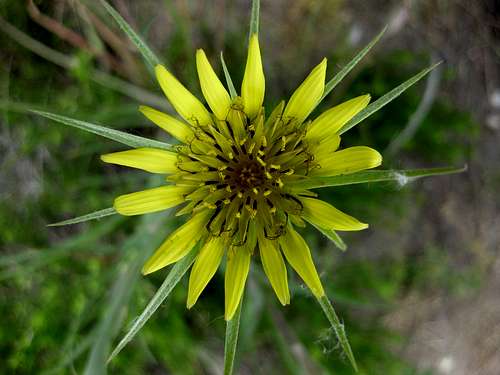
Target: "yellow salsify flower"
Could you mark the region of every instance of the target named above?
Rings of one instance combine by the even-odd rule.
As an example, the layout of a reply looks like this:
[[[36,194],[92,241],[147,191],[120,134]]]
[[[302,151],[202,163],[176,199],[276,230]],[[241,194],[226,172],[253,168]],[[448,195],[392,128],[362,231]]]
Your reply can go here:
[[[265,92],[265,81],[257,33],[250,37],[247,61],[240,96],[232,98],[212,68],[203,50],[196,51],[196,64],[201,88],[210,110],[178,81],[164,66],[158,65],[155,70],[158,83],[183,121],[144,105],[140,110],[146,117],[181,142],[173,151],[142,148],[102,155],[103,161],[167,175],[168,185],[120,196],[114,201],[114,207],[121,215],[138,215],[167,209],[184,204],[176,215],[189,215],[189,219],[169,236],[143,267],[143,273],[148,274],[180,260],[199,244],[200,248],[190,274],[187,307],[193,306],[226,255],[225,290],[225,319],[230,321],[240,303],[253,254],[259,252],[263,268],[280,302],[285,305],[290,302],[285,259],[298,274],[316,297],[321,298],[325,293],[306,242],[293,226],[303,227],[306,221],[323,231],[353,231],[365,229],[367,225],[318,199],[314,192],[294,187],[294,183],[308,176],[333,176],[361,171],[379,166],[383,158],[377,151],[368,147],[352,147],[338,150],[340,142],[339,129],[370,103],[370,95],[360,96],[329,109],[315,119],[306,120],[321,100],[325,87],[326,59],[316,66],[293,94],[286,105],[282,101],[267,117],[262,106]]]

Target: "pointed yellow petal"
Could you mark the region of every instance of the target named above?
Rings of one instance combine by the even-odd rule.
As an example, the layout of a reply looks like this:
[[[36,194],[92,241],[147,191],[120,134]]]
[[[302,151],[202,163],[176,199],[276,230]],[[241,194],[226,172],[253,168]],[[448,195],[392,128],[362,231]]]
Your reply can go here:
[[[142,113],[151,121],[167,132],[175,138],[182,142],[187,143],[194,138],[194,133],[189,127],[189,126],[182,122],[169,115],[147,106],[140,106],[139,109],[141,113]]]
[[[286,305],[290,303],[290,295],[288,287],[287,272],[283,258],[279,250],[279,245],[277,240],[269,240],[259,233],[259,237],[258,242],[260,251],[260,255],[263,267],[266,274],[278,298],[282,305]]]
[[[320,64],[315,67],[304,81],[296,90],[290,99],[285,109],[283,116],[284,121],[295,121],[299,124],[303,122],[317,105],[324,91],[327,62],[326,57]]]
[[[355,146],[335,152],[329,155],[319,158],[318,156],[315,160],[319,165],[321,167],[311,170],[310,175],[319,176],[332,176],[352,173],[363,170],[378,167],[382,161],[382,156],[374,149],[364,146]]]
[[[253,34],[250,39],[244,76],[241,89],[241,95],[244,106],[244,111],[251,120],[258,114],[263,103],[265,91],[265,81],[260,50],[258,38],[258,34]]]
[[[342,212],[324,201],[312,198],[301,197],[300,199],[303,205],[303,210],[301,216],[306,220],[324,229],[330,230],[353,231],[362,230],[368,228],[368,224],[362,223],[355,218]]]
[[[162,65],[157,65],[155,68],[156,76],[161,87],[170,102],[179,114],[182,117],[189,123],[194,126],[206,126],[213,123],[209,113],[201,102],[188,90]]]
[[[176,162],[177,164],[177,153],[151,148],[140,148],[136,149],[112,153],[102,155],[101,160],[107,163],[116,164],[144,170],[153,173],[173,173],[177,171]]]
[[[308,128],[306,137],[309,139],[320,138],[339,131],[350,119],[367,106],[370,100],[370,95],[362,95],[340,104],[324,112],[311,123]]]
[[[191,308],[196,302],[202,292],[215,273],[220,263],[225,250],[225,240],[221,237],[212,237],[203,247],[197,257],[190,274],[188,295],[187,302],[187,308]]]
[[[167,209],[183,203],[185,200],[185,195],[190,193],[194,187],[169,185],[128,194],[122,195],[116,198],[114,202],[114,207],[118,213],[129,216],[130,215],[138,215]]]
[[[225,276],[225,321],[231,320],[240,302],[244,289],[249,270],[251,253],[246,246],[242,246],[238,247],[234,247],[229,251]]]
[[[304,239],[290,226],[288,226],[286,234],[281,236],[279,240],[283,253],[290,264],[303,280],[317,298],[321,297],[325,294],[320,280],[313,262],[309,248]]]
[[[143,267],[142,272],[145,275],[156,271],[168,265],[176,262],[186,256],[206,232],[205,227],[211,215],[211,211],[205,210],[195,215],[183,225],[174,231],[164,242],[148,260]]]
[[[231,100],[228,93],[211,66],[203,50],[199,49],[196,53],[196,63],[201,89],[206,100],[212,111],[219,120],[225,120],[231,105]]]

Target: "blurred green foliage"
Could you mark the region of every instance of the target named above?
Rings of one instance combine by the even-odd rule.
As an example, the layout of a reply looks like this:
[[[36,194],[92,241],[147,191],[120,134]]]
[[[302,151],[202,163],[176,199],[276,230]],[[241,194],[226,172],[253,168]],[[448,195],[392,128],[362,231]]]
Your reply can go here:
[[[114,217],[70,227],[46,228],[48,223],[110,206],[114,196],[143,187],[147,182],[145,174],[101,165],[98,154],[120,149],[117,145],[90,134],[56,125],[25,113],[25,107],[35,107],[149,136],[156,130],[135,111],[138,104],[90,80],[96,61],[86,53],[76,52],[77,68],[66,72],[23,48],[0,33],[1,81],[0,91],[2,166],[0,213],[0,315],[2,319],[0,334],[0,374],[80,373],[85,366],[101,318],[107,310],[110,289],[119,274],[123,262],[138,252],[151,252],[155,246],[142,231],[139,219]],[[383,318],[408,291],[426,287],[447,287],[453,294],[479,283],[477,273],[457,274],[442,251],[431,247],[425,256],[410,259],[411,255],[384,253],[384,257],[372,259],[356,255],[356,236],[348,236],[349,254],[341,254],[310,228],[305,233],[312,246],[328,292],[345,323],[350,340],[363,374],[417,374],[410,364],[398,357],[398,349],[406,340],[384,327]],[[241,368],[252,373],[352,373],[321,311],[295,276],[291,274],[292,306],[281,308],[260,271],[257,258],[244,303],[239,359]],[[136,338],[109,366],[109,372],[115,374],[156,373],[195,374],[220,371],[224,333],[223,310],[223,278],[219,274],[210,284],[193,311],[185,310],[186,280],[182,282]],[[416,135],[404,148],[404,153],[425,164],[461,163],[469,156],[468,140],[475,136],[470,117],[439,98]],[[376,221],[382,212],[391,229],[397,232],[409,208],[423,204],[416,185],[404,188],[386,184],[323,189],[320,196],[367,222]],[[377,98],[427,64],[426,57],[401,51],[382,55],[366,64],[344,92],[346,98],[368,92]],[[420,101],[422,88],[420,84],[347,134],[343,145],[365,144],[384,149],[406,122]],[[194,58],[190,29],[199,25],[188,21],[176,11],[175,5],[167,5],[178,25],[160,56],[166,56],[178,75],[193,87],[195,82]],[[165,270],[131,284],[131,297],[115,318],[121,325],[110,339],[113,344],[142,310],[166,275]],[[69,53],[67,44],[27,19],[23,2],[2,2],[0,8],[1,16],[49,47]],[[246,37],[243,24],[241,34],[228,36],[224,50],[227,61],[244,62],[244,52],[234,40]],[[175,223],[169,221],[155,235],[159,241],[167,235]],[[341,54],[330,56],[333,61],[342,61],[354,51],[347,50]],[[206,42],[210,43],[210,29],[202,30]],[[142,241],[124,246],[133,235]],[[238,83],[242,72],[235,72],[233,79]],[[396,159],[387,161],[390,166],[399,166]],[[158,92],[148,77],[143,80]],[[218,53],[208,44],[212,57]],[[267,102],[275,102],[280,98],[267,98]],[[69,18],[69,25],[79,24]]]

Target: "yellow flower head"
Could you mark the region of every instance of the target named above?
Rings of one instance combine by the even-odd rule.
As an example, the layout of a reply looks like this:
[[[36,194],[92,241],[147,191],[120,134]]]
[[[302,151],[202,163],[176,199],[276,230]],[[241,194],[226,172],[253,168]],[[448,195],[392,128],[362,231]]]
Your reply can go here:
[[[122,215],[135,215],[164,210],[183,204],[176,215],[187,215],[190,219],[170,235],[144,266],[143,273],[148,274],[182,259],[199,243],[200,249],[190,275],[187,306],[193,306],[226,255],[225,291],[225,319],[231,319],[240,303],[253,254],[259,252],[263,268],[280,302],[285,306],[290,301],[285,258],[317,298],[323,297],[324,292],[307,244],[293,226],[304,226],[304,220],[325,232],[363,230],[367,225],[316,198],[316,194],[308,190],[294,187],[294,183],[310,176],[332,176],[351,173],[380,166],[382,158],[378,152],[368,147],[354,147],[338,150],[340,142],[339,130],[370,102],[369,94],[357,97],[330,109],[314,119],[307,120],[324,95],[327,62],[325,58],[315,67],[286,103],[282,102],[267,116],[262,106],[265,92],[265,82],[258,37],[255,33],[250,39],[247,59],[240,97],[232,98],[214,71],[202,49],[196,52],[196,63],[201,89],[209,109],[176,79],[164,66],[158,65],[155,70],[159,84],[182,121],[149,107],[139,108],[144,115],[182,143],[173,151],[144,148],[102,155],[103,161],[167,175],[165,186],[120,196],[115,200],[114,207]]]

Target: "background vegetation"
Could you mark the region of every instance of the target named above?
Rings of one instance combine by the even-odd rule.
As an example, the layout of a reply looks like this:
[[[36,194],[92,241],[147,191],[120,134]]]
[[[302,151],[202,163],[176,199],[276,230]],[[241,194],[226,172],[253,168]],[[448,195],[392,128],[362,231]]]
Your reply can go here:
[[[324,284],[345,324],[361,369],[365,374],[497,374],[500,367],[500,309],[497,292],[500,285],[499,252],[500,161],[498,146],[500,127],[499,10],[493,1],[426,0],[407,2],[385,0],[355,1],[330,0],[262,1],[261,36],[267,83],[266,103],[270,106],[287,97],[311,67],[324,56],[329,57],[329,73],[337,70],[387,23],[389,31],[373,52],[322,105],[322,110],[353,96],[370,92],[375,99],[435,60],[445,60],[442,68],[343,137],[343,145],[368,145],[384,151],[386,168],[469,165],[469,171],[461,176],[440,177],[407,184],[377,184],[323,189],[320,196],[372,225],[368,231],[344,236],[350,249],[343,254],[310,228],[304,232],[314,250]],[[39,374],[93,373],[94,365],[104,359],[165,279],[167,269],[143,278],[139,273],[142,262],[178,223],[163,212],[139,218],[112,217],[73,226],[47,229],[47,224],[110,206],[114,196],[154,184],[144,173],[103,165],[98,155],[120,149],[117,144],[75,129],[70,129],[27,113],[27,108],[41,109],[151,137],[165,137],[136,110],[140,103],[169,108],[132,46],[96,0],[39,1],[0,1],[0,317],[0,374]],[[292,305],[281,308],[258,266],[253,268],[245,296],[238,353],[239,373],[352,374],[320,309],[296,277],[291,275]],[[191,89],[199,93],[194,63],[195,48],[203,47],[215,64],[222,49],[235,83],[242,79],[250,5],[248,1],[114,1],[110,2],[155,49],[160,57]],[[185,310],[187,280],[183,280],[135,339],[108,365],[109,374],[220,374],[223,356],[223,280],[220,273],[210,284],[193,310]]]

